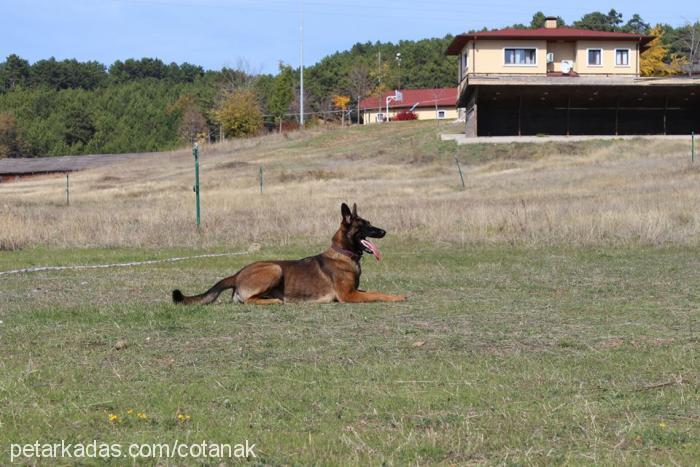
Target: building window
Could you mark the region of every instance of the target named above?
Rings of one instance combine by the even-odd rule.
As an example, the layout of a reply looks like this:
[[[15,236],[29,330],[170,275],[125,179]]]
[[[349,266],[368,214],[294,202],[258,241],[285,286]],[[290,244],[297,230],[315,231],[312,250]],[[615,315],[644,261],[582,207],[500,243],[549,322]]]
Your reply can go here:
[[[377,113],[376,116],[376,121],[379,122],[383,122],[385,121],[384,114],[382,113]]]
[[[437,118],[440,119],[444,119],[446,114],[444,110],[438,110],[437,114]]]
[[[628,49],[616,49],[616,66],[628,66],[630,65],[629,60],[629,56],[630,50]]]
[[[536,65],[536,48],[504,48],[505,58],[505,65],[528,65],[532,66]]]
[[[588,65],[591,66],[602,66],[602,49],[588,49]]]

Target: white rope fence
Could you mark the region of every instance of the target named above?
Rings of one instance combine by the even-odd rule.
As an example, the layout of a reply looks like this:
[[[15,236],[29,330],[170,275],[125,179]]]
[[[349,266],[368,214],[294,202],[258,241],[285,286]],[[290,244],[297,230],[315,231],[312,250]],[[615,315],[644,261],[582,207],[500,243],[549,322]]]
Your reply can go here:
[[[193,259],[232,256],[247,255],[249,251],[242,252],[223,253],[213,254],[207,254],[183,257],[178,257],[155,260],[140,261],[136,262],[90,265],[58,266],[45,266],[28,268],[5,271],[0,271],[0,276],[5,275],[50,271],[77,270],[129,267],[162,263],[174,262]]]

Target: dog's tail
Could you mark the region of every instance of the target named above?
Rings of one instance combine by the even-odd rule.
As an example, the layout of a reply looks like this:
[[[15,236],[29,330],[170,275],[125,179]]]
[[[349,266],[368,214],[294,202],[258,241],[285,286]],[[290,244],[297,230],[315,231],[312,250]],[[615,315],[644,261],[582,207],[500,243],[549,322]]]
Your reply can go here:
[[[221,280],[208,290],[202,294],[191,296],[186,296],[178,289],[172,291],[172,301],[177,304],[208,304],[213,303],[224,290],[230,289],[236,287],[236,280],[237,274]]]

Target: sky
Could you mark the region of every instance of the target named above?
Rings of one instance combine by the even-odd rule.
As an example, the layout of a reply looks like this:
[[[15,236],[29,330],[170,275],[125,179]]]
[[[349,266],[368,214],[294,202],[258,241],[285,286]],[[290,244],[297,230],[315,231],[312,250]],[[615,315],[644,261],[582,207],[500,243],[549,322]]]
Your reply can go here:
[[[0,0],[0,60],[13,53],[32,62],[52,56],[59,60],[73,58],[83,61],[96,60],[108,65],[117,60],[146,57],[159,58],[165,62],[186,62],[217,70],[223,67],[239,67],[254,73],[275,73],[280,61],[297,67],[300,62],[300,26],[303,15],[304,65],[311,65],[327,55],[348,49],[356,42],[414,40],[456,34],[472,29],[504,27],[516,23],[527,24],[538,9],[548,15],[560,16],[569,23],[592,11],[607,12],[611,7],[623,13],[625,20],[638,12],[646,22],[678,25],[700,18],[700,4],[695,0],[640,1],[636,0],[607,1],[589,0],[584,2],[495,0],[478,1],[454,0],[417,1],[413,0],[46,0]]]

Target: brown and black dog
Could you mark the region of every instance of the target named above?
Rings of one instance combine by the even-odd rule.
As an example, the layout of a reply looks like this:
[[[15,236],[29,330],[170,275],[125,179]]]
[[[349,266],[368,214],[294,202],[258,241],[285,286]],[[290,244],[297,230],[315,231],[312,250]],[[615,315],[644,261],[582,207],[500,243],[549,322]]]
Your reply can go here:
[[[383,238],[386,232],[357,215],[357,208],[354,203],[352,211],[344,202],[341,207],[342,221],[339,229],[334,235],[329,249],[318,255],[298,260],[267,261],[252,263],[231,276],[220,281],[203,294],[187,297],[179,290],[172,291],[172,298],[175,303],[194,304],[206,304],[214,302],[224,290],[233,289],[233,300],[239,303],[254,304],[276,304],[305,301],[320,303],[326,303],[334,301],[353,302],[403,301],[406,297],[375,292],[369,292],[358,289],[361,272],[360,261],[364,252],[374,255],[377,260],[382,259],[378,247],[366,238]]]

